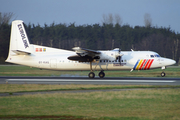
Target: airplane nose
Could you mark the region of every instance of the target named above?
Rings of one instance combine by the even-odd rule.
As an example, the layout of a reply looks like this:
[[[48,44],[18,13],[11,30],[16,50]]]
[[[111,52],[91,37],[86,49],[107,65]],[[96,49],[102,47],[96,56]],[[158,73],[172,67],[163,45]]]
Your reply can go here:
[[[171,59],[166,59],[168,60],[165,60],[167,65],[168,67],[168,65],[172,65],[176,63],[176,61]]]
[[[176,62],[175,60],[172,60],[172,65],[177,63]]]

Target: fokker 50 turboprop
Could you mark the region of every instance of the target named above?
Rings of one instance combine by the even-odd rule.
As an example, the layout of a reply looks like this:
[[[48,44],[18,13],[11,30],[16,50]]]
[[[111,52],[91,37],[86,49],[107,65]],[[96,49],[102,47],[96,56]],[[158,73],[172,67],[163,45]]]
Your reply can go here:
[[[88,76],[93,79],[95,75],[93,71],[99,71],[99,77],[102,78],[105,76],[104,70],[129,70],[131,71],[136,70],[146,70],[156,68],[161,68],[164,70],[168,66],[172,65],[176,63],[174,60],[166,58],[160,57],[158,53],[150,51],[122,51],[118,48],[112,50],[106,51],[99,51],[87,49],[79,47],[74,47],[73,49],[74,51],[52,48],[44,46],[35,45],[30,43],[24,27],[23,21],[19,20],[12,21],[10,42],[8,58],[7,57],[6,62],[18,64],[28,66],[44,69],[59,70],[89,70],[90,72]],[[165,75],[164,71],[163,73],[162,71],[161,76],[165,76]]]

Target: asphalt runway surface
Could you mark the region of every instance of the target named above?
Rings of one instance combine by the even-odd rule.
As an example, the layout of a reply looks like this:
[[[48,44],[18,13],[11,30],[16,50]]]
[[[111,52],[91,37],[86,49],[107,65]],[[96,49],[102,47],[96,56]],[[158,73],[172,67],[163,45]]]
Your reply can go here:
[[[180,78],[170,78],[162,77],[152,78],[134,77],[122,77],[116,78],[106,77],[102,79],[98,78],[99,77],[92,79],[87,78],[89,77],[0,77],[0,84],[37,84],[87,84],[104,85],[180,85]]]
[[[180,78],[146,78],[128,77],[113,78],[109,78],[107,77],[102,79],[98,78],[90,79],[87,77],[0,77],[0,84],[65,84],[85,84],[104,85],[180,85]],[[74,93],[91,92],[95,92],[100,91],[104,92],[111,91],[115,91],[134,90],[141,90],[144,88],[137,88],[133,89],[112,89],[94,90],[74,90],[66,91],[68,90],[62,91],[53,91],[35,92],[19,92],[13,93],[13,95],[8,94],[10,93],[0,93],[0,96],[15,96],[33,94],[42,94],[61,93]],[[167,88],[159,88],[162,89],[169,89]],[[149,89],[154,89],[152,88],[146,88]]]

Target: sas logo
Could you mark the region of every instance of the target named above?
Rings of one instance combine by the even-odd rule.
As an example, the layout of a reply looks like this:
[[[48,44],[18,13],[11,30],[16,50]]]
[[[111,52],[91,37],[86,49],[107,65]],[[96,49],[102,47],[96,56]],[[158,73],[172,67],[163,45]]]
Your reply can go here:
[[[151,66],[154,60],[155,59],[140,59],[142,60],[139,59],[136,63],[133,69],[136,70],[145,70],[150,69]]]

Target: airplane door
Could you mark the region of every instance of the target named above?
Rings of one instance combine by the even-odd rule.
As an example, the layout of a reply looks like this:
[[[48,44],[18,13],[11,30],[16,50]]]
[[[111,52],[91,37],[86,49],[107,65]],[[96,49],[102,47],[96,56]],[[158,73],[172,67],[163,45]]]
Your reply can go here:
[[[57,60],[55,59],[50,59],[50,67],[53,68],[57,68]]]

